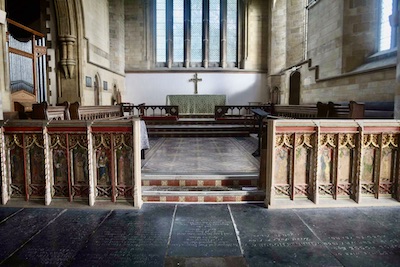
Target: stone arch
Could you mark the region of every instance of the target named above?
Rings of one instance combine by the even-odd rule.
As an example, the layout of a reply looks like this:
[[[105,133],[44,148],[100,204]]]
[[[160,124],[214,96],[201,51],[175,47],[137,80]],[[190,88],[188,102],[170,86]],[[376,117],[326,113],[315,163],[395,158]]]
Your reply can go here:
[[[300,91],[301,75],[299,71],[295,71],[291,73],[290,78],[289,98],[289,105],[299,105],[300,103]]]
[[[102,101],[101,86],[101,79],[99,74],[96,74],[94,80],[94,105],[101,105]]]

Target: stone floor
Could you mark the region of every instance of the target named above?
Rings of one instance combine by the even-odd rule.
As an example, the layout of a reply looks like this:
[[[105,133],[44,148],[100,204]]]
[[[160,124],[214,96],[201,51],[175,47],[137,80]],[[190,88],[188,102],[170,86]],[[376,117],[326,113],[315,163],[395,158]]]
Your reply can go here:
[[[164,138],[150,139],[150,150],[146,152],[146,157],[142,164],[142,173],[165,174],[223,174],[227,173],[231,174],[258,173],[259,169],[259,160],[251,155],[257,148],[257,139],[252,137],[234,138],[185,138]]]
[[[26,208],[0,207],[0,266],[181,266],[367,266],[400,266],[400,208],[389,207],[379,208],[308,209],[294,210],[270,210],[254,205],[247,204],[225,205],[145,204],[141,210],[130,209]]]

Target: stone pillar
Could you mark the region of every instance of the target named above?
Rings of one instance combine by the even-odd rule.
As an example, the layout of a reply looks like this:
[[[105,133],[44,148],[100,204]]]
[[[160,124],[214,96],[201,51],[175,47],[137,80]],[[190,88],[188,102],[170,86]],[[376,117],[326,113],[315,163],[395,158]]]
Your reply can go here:
[[[9,192],[8,179],[8,172],[6,160],[6,153],[5,138],[3,128],[3,124],[4,122],[0,123],[2,124],[0,128],[0,149],[1,179],[1,185],[2,189],[1,202],[4,206],[7,203],[10,198]]]
[[[140,209],[143,204],[142,195],[141,182],[142,184],[141,173],[141,150],[140,143],[141,145],[140,138],[140,120],[138,119],[133,119],[133,137],[134,155],[133,159],[134,161],[133,165],[134,185],[133,195],[134,201],[134,207]]]
[[[53,184],[50,166],[53,166],[51,161],[50,152],[49,133],[48,135],[48,131],[46,125],[43,129],[44,150],[45,173],[45,205],[50,205],[52,200],[52,188]]]
[[[61,57],[60,64],[64,73],[64,75],[66,79],[70,79],[74,77],[74,73],[76,64],[76,60],[74,57],[74,50],[76,42],[76,36],[69,35],[65,35],[63,36],[59,36],[59,39],[61,47]]]
[[[79,0],[54,0],[54,6],[56,13],[58,48],[57,46],[58,63],[60,67],[57,72],[58,86],[57,102],[61,103],[65,101],[73,102],[77,101],[81,101],[81,88],[83,83],[80,83],[80,60],[78,56],[79,46],[82,41],[81,35],[79,35],[82,31],[82,17],[81,4]]]
[[[96,160],[95,153],[93,147],[93,141],[91,129],[91,125],[90,124],[87,128],[87,136],[88,144],[87,142],[88,154],[88,170],[89,178],[88,176],[89,182],[89,206],[94,206],[95,202],[96,194],[96,183],[95,178],[96,180],[95,169]]]

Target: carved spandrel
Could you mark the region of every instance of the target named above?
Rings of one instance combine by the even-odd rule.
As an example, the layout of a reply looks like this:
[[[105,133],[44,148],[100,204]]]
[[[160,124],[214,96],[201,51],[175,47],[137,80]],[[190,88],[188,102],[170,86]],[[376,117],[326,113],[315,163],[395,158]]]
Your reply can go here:
[[[292,134],[278,134],[280,135],[276,135],[276,146],[277,148],[282,147],[287,147],[291,148],[293,147],[293,143],[294,135]]]
[[[377,134],[365,134],[364,137],[363,142],[364,148],[379,148],[379,135]]]

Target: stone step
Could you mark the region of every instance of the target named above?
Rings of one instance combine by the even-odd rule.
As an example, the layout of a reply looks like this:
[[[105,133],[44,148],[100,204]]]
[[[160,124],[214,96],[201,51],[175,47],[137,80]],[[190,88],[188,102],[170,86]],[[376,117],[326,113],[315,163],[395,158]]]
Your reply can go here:
[[[249,187],[196,187],[175,187],[161,186],[163,187],[144,186],[142,189],[142,198],[144,202],[169,203],[174,202],[207,203],[262,203],[265,198],[265,192],[253,186]]]
[[[186,132],[166,131],[158,132],[160,131],[156,132],[149,132],[148,135],[150,137],[246,137],[250,136],[250,133],[245,131],[241,132],[220,131],[216,132],[217,131],[203,132]]]
[[[158,202],[162,203],[169,202],[184,202],[207,203],[224,203],[228,202],[233,203],[260,203],[264,201],[265,196],[265,192],[257,188],[259,179],[257,173],[241,175],[237,174],[211,175],[170,175],[142,174],[142,196],[144,202]]]
[[[209,175],[202,174],[196,175],[168,175],[150,174],[142,173],[142,186],[171,186],[180,187],[191,186],[189,187],[198,186],[205,186],[210,187],[214,186],[218,187],[221,186],[257,186],[259,179],[258,173],[240,175],[240,174]]]

